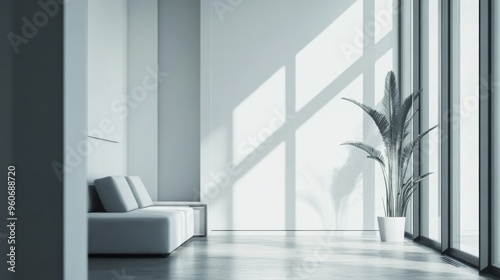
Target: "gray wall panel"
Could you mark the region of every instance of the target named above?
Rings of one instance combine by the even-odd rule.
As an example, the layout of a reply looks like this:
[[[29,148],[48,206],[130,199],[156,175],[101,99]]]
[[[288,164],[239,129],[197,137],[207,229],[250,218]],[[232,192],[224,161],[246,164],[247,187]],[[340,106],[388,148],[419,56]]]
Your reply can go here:
[[[164,82],[163,78],[158,76],[158,0],[128,0],[128,99],[131,104],[128,111],[128,147],[127,154],[128,174],[140,176],[153,200],[158,200],[158,84]]]
[[[161,83],[159,87],[159,199],[177,201],[199,199],[200,181],[200,0],[159,0],[159,71],[170,73],[166,82]]]

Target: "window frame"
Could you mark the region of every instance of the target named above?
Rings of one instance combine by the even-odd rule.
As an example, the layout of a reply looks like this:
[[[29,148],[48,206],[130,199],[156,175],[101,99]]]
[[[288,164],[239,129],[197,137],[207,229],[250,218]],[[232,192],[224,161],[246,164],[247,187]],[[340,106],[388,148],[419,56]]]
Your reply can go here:
[[[451,237],[452,195],[451,188],[453,183],[451,166],[452,160],[452,133],[450,123],[452,119],[451,105],[452,95],[452,86],[451,71],[455,65],[451,50],[453,39],[452,28],[458,24],[451,15],[453,7],[452,0],[441,0],[441,46],[440,50],[441,54],[440,88],[441,92],[440,123],[441,130],[439,137],[440,141],[441,227],[441,243],[437,242],[421,235],[420,229],[422,221],[420,202],[420,187],[413,197],[412,222],[413,232],[405,232],[406,237],[414,241],[425,245],[477,268],[480,273],[500,276],[500,268],[493,265],[492,253],[493,247],[493,188],[498,188],[493,178],[492,170],[494,162],[493,129],[492,107],[494,92],[494,76],[496,68],[500,69],[500,65],[493,65],[493,56],[500,55],[500,51],[494,52],[493,41],[494,17],[493,0],[479,0],[479,97],[479,218],[479,256],[477,257],[451,247]],[[399,16],[400,32],[399,40],[400,52],[400,77],[407,77],[409,70],[413,84],[412,90],[420,89],[422,73],[421,60],[422,36],[420,25],[422,21],[422,4],[421,0],[415,0],[410,4],[402,0],[398,0],[402,11]],[[414,174],[419,174],[420,169],[419,164],[422,154],[419,150],[414,157]],[[414,121],[413,133],[420,133],[421,114]],[[413,29],[413,35],[408,45],[407,38],[402,32],[408,32],[408,21]],[[408,67],[402,67],[409,63],[404,60],[405,55],[412,55],[413,63]],[[407,13],[408,9],[412,16],[410,20],[405,20],[402,14]],[[408,88],[409,81],[402,80],[402,88]],[[415,110],[421,105],[418,101]]]

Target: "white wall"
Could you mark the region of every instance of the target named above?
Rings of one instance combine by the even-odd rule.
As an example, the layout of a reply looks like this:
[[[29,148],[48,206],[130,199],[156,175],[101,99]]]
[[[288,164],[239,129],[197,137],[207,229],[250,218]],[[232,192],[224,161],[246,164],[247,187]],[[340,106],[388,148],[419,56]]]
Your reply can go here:
[[[159,199],[173,201],[199,201],[200,183],[200,0],[159,0],[159,68],[163,80],[159,85]]]
[[[158,0],[128,0],[128,114],[128,147],[127,152],[128,174],[140,176],[153,200],[158,200],[158,85],[159,81],[158,70]]]
[[[361,152],[339,144],[349,140],[361,140],[373,144],[380,143],[380,138],[370,119],[358,108],[340,99],[348,97],[373,105],[382,99],[385,75],[390,70],[397,70],[397,28],[393,21],[396,17],[390,1],[338,1],[324,0],[228,1],[210,0],[202,3],[201,81],[202,87],[201,119],[202,143],[201,200],[210,203],[209,229],[215,230],[376,230],[376,215],[383,215],[381,200],[383,189],[382,178],[372,162]]]
[[[125,175],[127,171],[127,123],[126,119],[127,111],[126,101],[127,79],[127,0],[89,0],[88,7],[88,129],[87,134],[104,140],[88,138],[89,142],[87,179],[90,184],[96,178],[112,175]]]

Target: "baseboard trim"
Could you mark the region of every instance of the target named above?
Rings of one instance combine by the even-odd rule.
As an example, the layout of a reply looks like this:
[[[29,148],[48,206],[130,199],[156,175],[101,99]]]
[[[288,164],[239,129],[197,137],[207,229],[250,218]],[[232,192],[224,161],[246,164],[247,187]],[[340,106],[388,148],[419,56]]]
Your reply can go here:
[[[169,254],[88,254],[89,259],[90,258],[165,258],[169,256]]]
[[[380,230],[210,230],[213,232],[243,232],[247,231],[252,232],[260,232],[258,231],[267,232],[377,232]]]

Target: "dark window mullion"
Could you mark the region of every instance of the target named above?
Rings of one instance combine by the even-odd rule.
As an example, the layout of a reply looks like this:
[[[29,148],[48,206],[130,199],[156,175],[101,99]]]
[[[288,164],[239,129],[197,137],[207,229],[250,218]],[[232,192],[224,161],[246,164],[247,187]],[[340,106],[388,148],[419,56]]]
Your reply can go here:
[[[491,63],[492,59],[492,42],[491,38],[492,26],[491,8],[492,4],[491,0],[487,0],[479,2],[479,31],[479,39],[480,43],[479,48],[479,86],[480,92],[479,107],[480,113],[479,166],[479,182],[479,204],[480,208],[479,217],[479,228],[480,232],[479,247],[479,269],[482,271],[491,266],[492,232],[491,207],[492,189],[491,168],[492,164],[491,133],[491,103],[492,67]]]
[[[450,217],[451,209],[450,199],[451,177],[451,170],[450,166],[451,160],[451,137],[450,124],[452,114],[450,108],[451,91],[450,90],[450,69],[452,65],[450,49],[451,34],[450,25],[451,20],[450,13],[450,4],[449,0],[442,0],[441,19],[441,34],[443,34],[441,41],[441,99],[441,133],[440,137],[441,143],[441,173],[442,171],[441,181],[441,253],[450,248],[450,231],[451,221]]]

